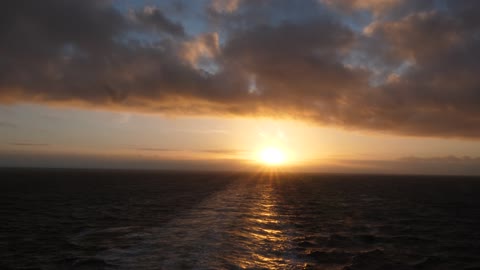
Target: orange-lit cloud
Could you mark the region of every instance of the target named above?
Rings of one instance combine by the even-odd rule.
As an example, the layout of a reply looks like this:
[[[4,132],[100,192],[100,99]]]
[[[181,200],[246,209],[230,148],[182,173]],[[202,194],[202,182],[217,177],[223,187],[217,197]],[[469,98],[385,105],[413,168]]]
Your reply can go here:
[[[192,40],[185,42],[180,52],[181,56],[189,63],[196,67],[198,66],[199,62],[202,58],[207,58],[211,59],[218,56],[220,52],[219,38],[218,33],[213,33],[203,34],[199,36]]]
[[[316,1],[212,1],[203,9],[195,11],[195,20],[201,20],[208,28],[211,8],[218,12],[218,24],[211,28],[199,31],[189,23],[177,19],[154,5],[123,12],[113,6],[111,1],[32,1],[21,0],[7,2],[1,11],[0,42],[0,103],[31,102],[68,106],[79,106],[118,110],[134,110],[169,114],[262,116],[269,115],[297,118],[325,125],[411,135],[478,138],[480,134],[480,84],[479,43],[480,21],[477,16],[480,6],[477,1],[445,1],[445,7],[437,7],[433,1]],[[351,26],[348,15],[330,11],[346,4],[352,13],[368,10],[377,16],[365,25]]]
[[[233,12],[239,7],[240,3],[241,0],[212,0],[211,2],[211,6],[215,11],[220,13],[225,12],[229,13]]]
[[[335,8],[346,11],[351,12],[357,9],[366,10],[371,10],[376,16],[395,7],[399,5],[404,0],[319,0],[322,2]]]

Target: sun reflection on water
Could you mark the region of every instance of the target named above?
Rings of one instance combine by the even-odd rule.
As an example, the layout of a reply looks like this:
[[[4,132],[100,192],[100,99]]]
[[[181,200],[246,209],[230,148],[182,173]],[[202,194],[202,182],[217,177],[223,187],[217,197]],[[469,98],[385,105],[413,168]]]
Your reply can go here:
[[[279,269],[284,269],[290,264],[287,255],[288,251],[291,247],[289,245],[290,240],[284,229],[285,225],[281,216],[277,211],[279,200],[275,192],[274,185],[279,176],[277,170],[271,170],[260,173],[260,178],[255,189],[258,191],[257,197],[252,200],[248,215],[250,217],[243,219],[243,226],[244,236],[248,241],[249,252],[233,258],[231,263],[241,268],[256,268]]]
[[[125,266],[121,269],[269,269],[300,269],[290,267],[294,265],[299,266],[299,262],[295,255],[292,228],[288,217],[282,215],[281,210],[285,205],[276,187],[282,175],[276,170],[269,169],[244,179],[239,179],[220,192],[216,193],[200,203],[194,208],[178,216],[163,226],[152,230],[144,242],[138,244],[134,249],[135,256],[123,256],[117,249],[106,255],[109,262]]]

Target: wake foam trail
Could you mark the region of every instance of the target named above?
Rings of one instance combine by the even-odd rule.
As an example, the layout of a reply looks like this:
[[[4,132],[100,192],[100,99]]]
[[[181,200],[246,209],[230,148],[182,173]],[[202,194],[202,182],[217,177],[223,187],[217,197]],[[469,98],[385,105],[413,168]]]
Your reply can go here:
[[[278,203],[277,196],[271,181],[263,180],[240,179],[231,184],[225,189],[214,194],[187,212],[178,216],[163,226],[151,229],[143,240],[136,245],[125,249],[112,249],[103,253],[102,257],[111,264],[119,265],[121,269],[180,269],[257,268],[280,269],[293,268],[294,265],[303,265],[292,253],[293,248],[292,239],[294,232],[286,220],[277,213]]]

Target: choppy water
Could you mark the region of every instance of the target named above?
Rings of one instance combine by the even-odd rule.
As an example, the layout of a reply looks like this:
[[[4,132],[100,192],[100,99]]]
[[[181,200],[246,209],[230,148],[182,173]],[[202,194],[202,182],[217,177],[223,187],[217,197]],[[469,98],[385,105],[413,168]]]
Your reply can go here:
[[[2,171],[0,183],[0,269],[350,269],[480,269],[480,179],[456,177],[366,176],[270,174],[189,174],[169,173],[74,171]]]

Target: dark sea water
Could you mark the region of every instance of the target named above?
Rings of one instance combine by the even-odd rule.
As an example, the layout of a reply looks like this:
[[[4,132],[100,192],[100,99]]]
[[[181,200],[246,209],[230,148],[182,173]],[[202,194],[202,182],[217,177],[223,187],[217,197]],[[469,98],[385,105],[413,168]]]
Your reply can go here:
[[[257,174],[136,172],[53,170],[2,170],[0,176],[0,269],[349,269],[480,269],[480,179],[463,177],[324,175],[265,173]]]

